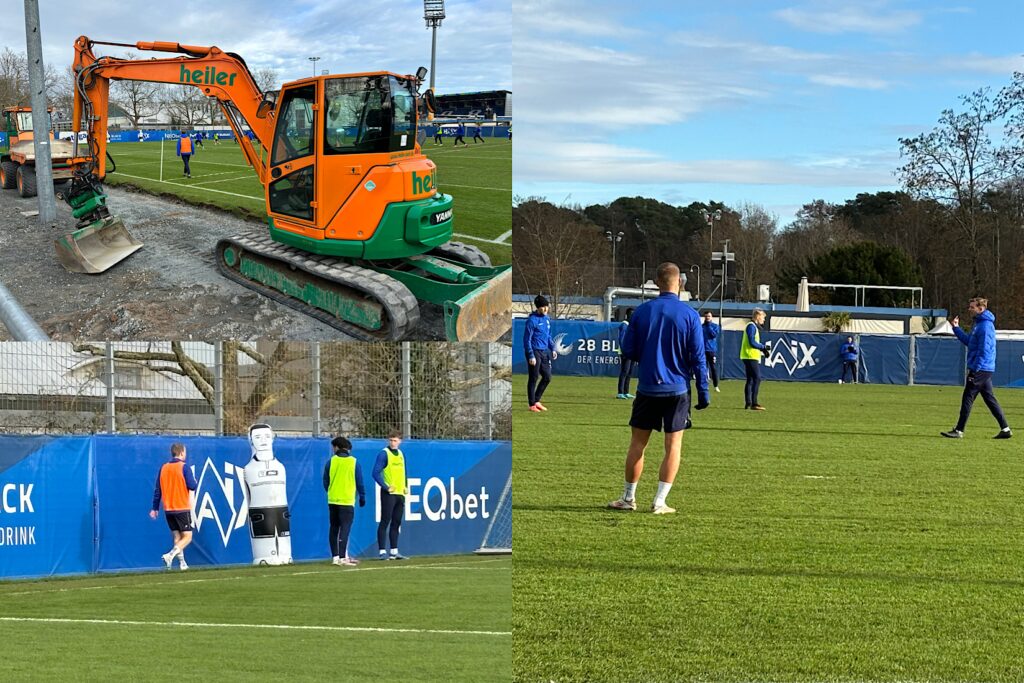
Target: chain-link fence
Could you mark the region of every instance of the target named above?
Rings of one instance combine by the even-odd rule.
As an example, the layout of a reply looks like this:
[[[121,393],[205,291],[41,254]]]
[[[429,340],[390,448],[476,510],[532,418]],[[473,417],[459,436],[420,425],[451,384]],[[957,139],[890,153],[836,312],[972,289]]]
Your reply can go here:
[[[244,434],[252,423],[266,421],[282,434],[344,434],[365,437],[382,437],[395,428],[409,438],[511,439],[511,348],[505,344],[412,342],[371,344],[320,342],[107,342],[103,343],[11,342],[0,344],[0,431],[63,434],[95,432]]]

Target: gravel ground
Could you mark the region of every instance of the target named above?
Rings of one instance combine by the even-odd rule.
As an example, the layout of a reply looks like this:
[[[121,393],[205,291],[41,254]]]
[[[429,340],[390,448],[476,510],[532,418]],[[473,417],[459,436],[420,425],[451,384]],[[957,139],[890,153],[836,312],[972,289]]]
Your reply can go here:
[[[43,228],[36,217],[25,217],[20,212],[38,210],[37,198],[23,199],[13,190],[0,191],[0,283],[7,287],[24,309],[53,340],[284,339],[321,340],[347,338],[340,332],[232,282],[217,273],[214,260],[214,244],[222,237],[243,233],[263,234],[264,223],[248,221],[215,209],[207,209],[131,190],[107,188],[110,213],[121,218],[132,234],[146,246],[101,275],[69,274],[57,261],[52,240],[72,230],[75,223],[65,202],[57,201],[57,227]],[[444,339],[443,314],[439,307],[421,302],[421,323],[409,337],[413,339]],[[0,323],[0,340],[10,340],[9,332]]]

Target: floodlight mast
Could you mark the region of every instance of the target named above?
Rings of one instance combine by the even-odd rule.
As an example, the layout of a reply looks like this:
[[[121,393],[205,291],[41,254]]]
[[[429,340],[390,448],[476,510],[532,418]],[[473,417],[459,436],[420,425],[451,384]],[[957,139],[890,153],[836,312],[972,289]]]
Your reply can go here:
[[[436,44],[437,28],[441,25],[445,15],[444,0],[424,0],[424,17],[427,27],[432,29],[432,43],[431,58],[430,79],[429,88],[433,91],[435,87],[436,57]]]

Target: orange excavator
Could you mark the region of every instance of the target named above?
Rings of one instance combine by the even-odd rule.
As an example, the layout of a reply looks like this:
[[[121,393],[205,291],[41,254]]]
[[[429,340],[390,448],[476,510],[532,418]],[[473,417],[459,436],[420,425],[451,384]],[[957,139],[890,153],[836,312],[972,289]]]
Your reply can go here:
[[[225,237],[216,244],[217,269],[230,279],[321,320],[361,341],[402,339],[419,322],[419,299],[435,303],[444,309],[446,337],[452,340],[495,340],[510,328],[511,266],[492,266],[487,255],[475,247],[452,241],[453,198],[438,191],[436,165],[422,154],[418,123],[420,108],[433,112],[433,92],[418,92],[427,70],[421,67],[415,75],[378,72],[313,77],[285,84],[279,92],[261,92],[242,57],[213,48],[166,42],[105,43],[82,36],[75,43],[74,123],[88,131],[88,142],[73,154],[74,179],[63,194],[79,222],[76,231],[56,241],[58,257],[67,270],[100,273],[142,247],[119,219],[110,215],[101,183],[108,171],[107,127],[110,80],[126,79],[194,86],[218,101],[246,159],[264,186],[269,234]],[[132,60],[94,55],[93,45],[111,45],[183,55],[167,58]],[[257,150],[247,131],[261,144]]]

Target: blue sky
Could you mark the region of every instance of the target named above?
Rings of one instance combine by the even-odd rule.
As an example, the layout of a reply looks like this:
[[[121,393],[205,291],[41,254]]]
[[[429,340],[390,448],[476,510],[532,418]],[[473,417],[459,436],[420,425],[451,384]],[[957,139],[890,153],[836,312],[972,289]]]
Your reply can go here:
[[[943,109],[957,106],[957,97],[985,85],[996,89],[1008,83],[1014,70],[1024,70],[1024,2],[1007,0],[956,2],[944,0],[791,1],[759,0],[612,2],[605,0],[516,0],[514,37],[515,111],[514,192],[517,197],[541,196],[557,203],[601,204],[622,196],[648,196],[673,204],[718,200],[736,208],[746,202],[762,205],[787,225],[799,207],[817,198],[839,203],[862,192],[898,189],[899,139],[932,129]]]
[[[213,45],[241,55],[252,69],[275,68],[284,82],[312,75],[311,55],[321,57],[315,68],[340,73],[384,70],[411,74],[421,65],[430,67],[431,34],[424,24],[422,0],[175,0],[169,5],[131,0],[39,0],[45,62],[61,70],[71,65],[74,40],[80,35],[111,42],[172,41],[197,45]],[[438,34],[437,88],[439,93],[511,88],[512,0],[446,0],[446,18]],[[6,25],[11,29],[0,44],[22,53],[25,48],[23,0],[10,0],[14,10]],[[120,48],[108,48],[106,54],[120,54]]]

